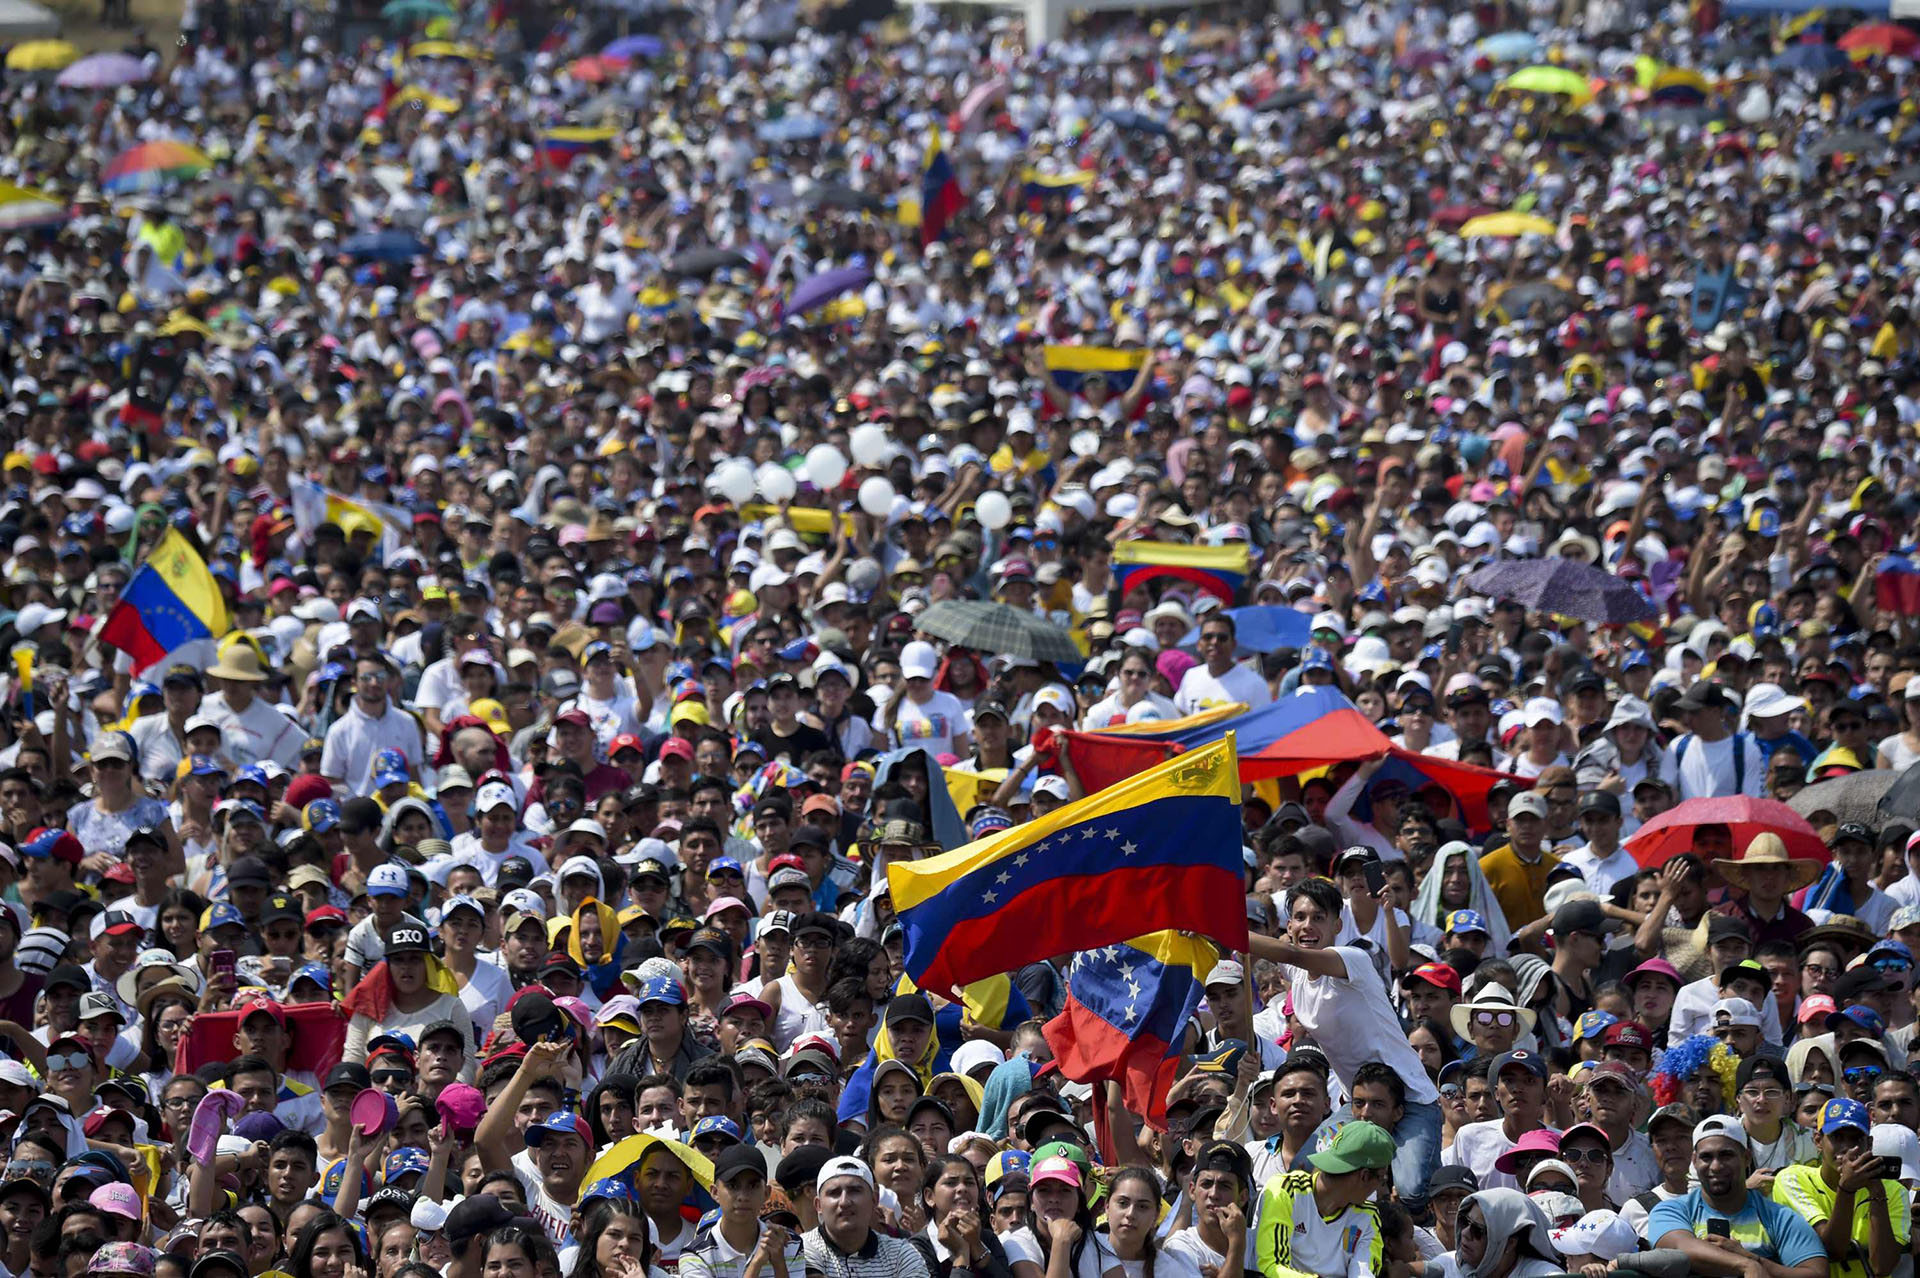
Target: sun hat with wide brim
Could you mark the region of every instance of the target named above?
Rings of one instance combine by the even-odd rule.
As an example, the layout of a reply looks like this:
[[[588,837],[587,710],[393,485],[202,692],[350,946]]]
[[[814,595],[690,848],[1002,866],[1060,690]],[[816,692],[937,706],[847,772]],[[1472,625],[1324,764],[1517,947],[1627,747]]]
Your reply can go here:
[[[1469,1038],[1473,1012],[1480,1010],[1510,1012],[1516,1014],[1521,1033],[1531,1033],[1538,1019],[1535,1012],[1516,1003],[1513,996],[1503,986],[1489,985],[1476,992],[1472,1000],[1455,1006],[1450,1012],[1450,1020],[1455,1034],[1462,1038]]]
[[[1784,841],[1776,834],[1764,831],[1753,838],[1740,859],[1716,858],[1711,865],[1724,881],[1743,890],[1749,890],[1748,867],[1783,865],[1789,872],[1788,892],[1795,891],[1811,884],[1821,873],[1822,866],[1813,860],[1790,857]]]
[[[230,646],[206,672],[211,677],[243,682],[264,682],[268,677],[261,667],[258,653],[248,644],[237,643]]]

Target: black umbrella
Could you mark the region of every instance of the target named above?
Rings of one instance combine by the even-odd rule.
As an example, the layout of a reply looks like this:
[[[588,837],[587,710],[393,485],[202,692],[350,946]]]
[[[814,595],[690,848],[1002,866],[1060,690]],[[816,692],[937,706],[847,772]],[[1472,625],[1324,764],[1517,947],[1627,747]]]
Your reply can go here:
[[[1084,658],[1068,631],[1039,617],[1001,603],[978,601],[942,601],[931,606],[914,621],[915,630],[984,653],[1028,658],[1041,661],[1081,662]]]
[[[884,202],[878,197],[841,183],[823,182],[812,185],[799,201],[804,207],[861,211],[877,211],[884,207]]]
[[[1878,134],[1859,129],[1848,129],[1828,136],[1813,144],[1806,153],[1814,158],[1835,154],[1878,154],[1888,147],[1888,140]]]
[[[1494,300],[1495,306],[1510,319],[1528,315],[1539,315],[1556,321],[1572,312],[1578,304],[1577,296],[1566,288],[1544,281],[1528,281],[1503,289]]]
[[[1623,625],[1651,619],[1657,611],[1629,582],[1578,560],[1550,558],[1499,561],[1475,571],[1468,579],[1468,586],[1481,593],[1519,602],[1534,611],[1567,616],[1601,624]]]
[[[665,264],[665,269],[669,274],[692,277],[708,276],[721,269],[749,265],[749,260],[746,255],[736,250],[713,248],[691,250],[677,256]]]
[[[1878,802],[1878,809],[1884,816],[1900,818],[1907,821],[1920,822],[1920,765],[1915,765],[1902,772]]]

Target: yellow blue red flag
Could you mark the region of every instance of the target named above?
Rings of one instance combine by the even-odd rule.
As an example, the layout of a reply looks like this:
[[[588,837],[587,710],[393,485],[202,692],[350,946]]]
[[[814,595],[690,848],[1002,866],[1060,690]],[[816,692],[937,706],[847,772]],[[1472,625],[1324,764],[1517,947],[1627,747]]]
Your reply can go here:
[[[223,637],[231,627],[221,588],[194,547],[177,529],[170,528],[149,554],[147,560],[132,577],[98,633],[101,641],[130,654],[136,674],[156,663],[168,653],[194,640]]]

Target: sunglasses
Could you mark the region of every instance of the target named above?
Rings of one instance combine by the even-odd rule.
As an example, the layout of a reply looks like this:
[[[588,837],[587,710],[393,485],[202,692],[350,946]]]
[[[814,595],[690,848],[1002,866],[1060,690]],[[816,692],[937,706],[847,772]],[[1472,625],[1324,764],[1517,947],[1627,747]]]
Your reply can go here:
[[[1876,1082],[1886,1071],[1880,1066],[1857,1066],[1846,1068],[1843,1072],[1845,1080],[1851,1084],[1859,1084]]]
[[[1510,1026],[1516,1023],[1516,1013],[1508,1011],[1476,1011],[1473,1016],[1473,1023],[1484,1026],[1498,1026],[1503,1027]]]
[[[1473,1217],[1461,1218],[1458,1224],[1458,1235],[1463,1238],[1470,1237],[1487,1238],[1487,1229],[1483,1222]]]
[[[32,1161],[11,1161],[5,1164],[4,1173],[7,1179],[29,1178],[36,1180],[51,1180],[56,1170],[56,1165],[48,1161],[30,1160]]]
[[[1443,1098],[1451,1100],[1460,1098],[1465,1094],[1462,1085],[1450,1083],[1439,1086],[1438,1091]]]
[[[1599,1165],[1611,1162],[1611,1155],[1609,1151],[1597,1148],[1590,1148],[1583,1150],[1569,1150],[1563,1148],[1558,1156],[1573,1166],[1585,1162]]]
[[[1873,966],[1876,970],[1885,973],[1906,973],[1913,971],[1913,964],[1909,961],[1893,957],[1874,960]]]
[[[83,1053],[63,1053],[61,1054],[51,1054],[46,1058],[49,1072],[56,1072],[64,1070],[79,1070],[88,1068],[92,1065],[91,1057]]]
[[[381,1070],[372,1072],[370,1076],[372,1082],[376,1084],[406,1084],[410,1082],[413,1076],[410,1071],[402,1070]]]

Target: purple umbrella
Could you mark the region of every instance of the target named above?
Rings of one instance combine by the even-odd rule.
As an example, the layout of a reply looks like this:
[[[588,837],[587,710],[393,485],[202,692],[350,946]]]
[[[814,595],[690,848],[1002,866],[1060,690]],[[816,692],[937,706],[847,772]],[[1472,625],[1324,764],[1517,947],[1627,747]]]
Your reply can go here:
[[[148,79],[148,72],[142,60],[129,54],[117,52],[105,52],[87,56],[69,65],[57,78],[57,84],[63,87],[87,89],[110,89],[140,82]]]
[[[665,48],[664,42],[656,37],[648,35],[630,35],[615,40],[603,49],[602,58],[624,61],[655,58],[661,55]]]
[[[1477,592],[1522,603],[1532,611],[1562,615],[1602,624],[1622,625],[1649,620],[1657,614],[1653,605],[1628,581],[1577,560],[1550,558],[1498,561],[1470,574],[1467,585]]]
[[[806,313],[840,296],[864,287],[873,277],[871,269],[863,265],[840,268],[823,272],[797,283],[782,310],[783,316],[792,316]]]

